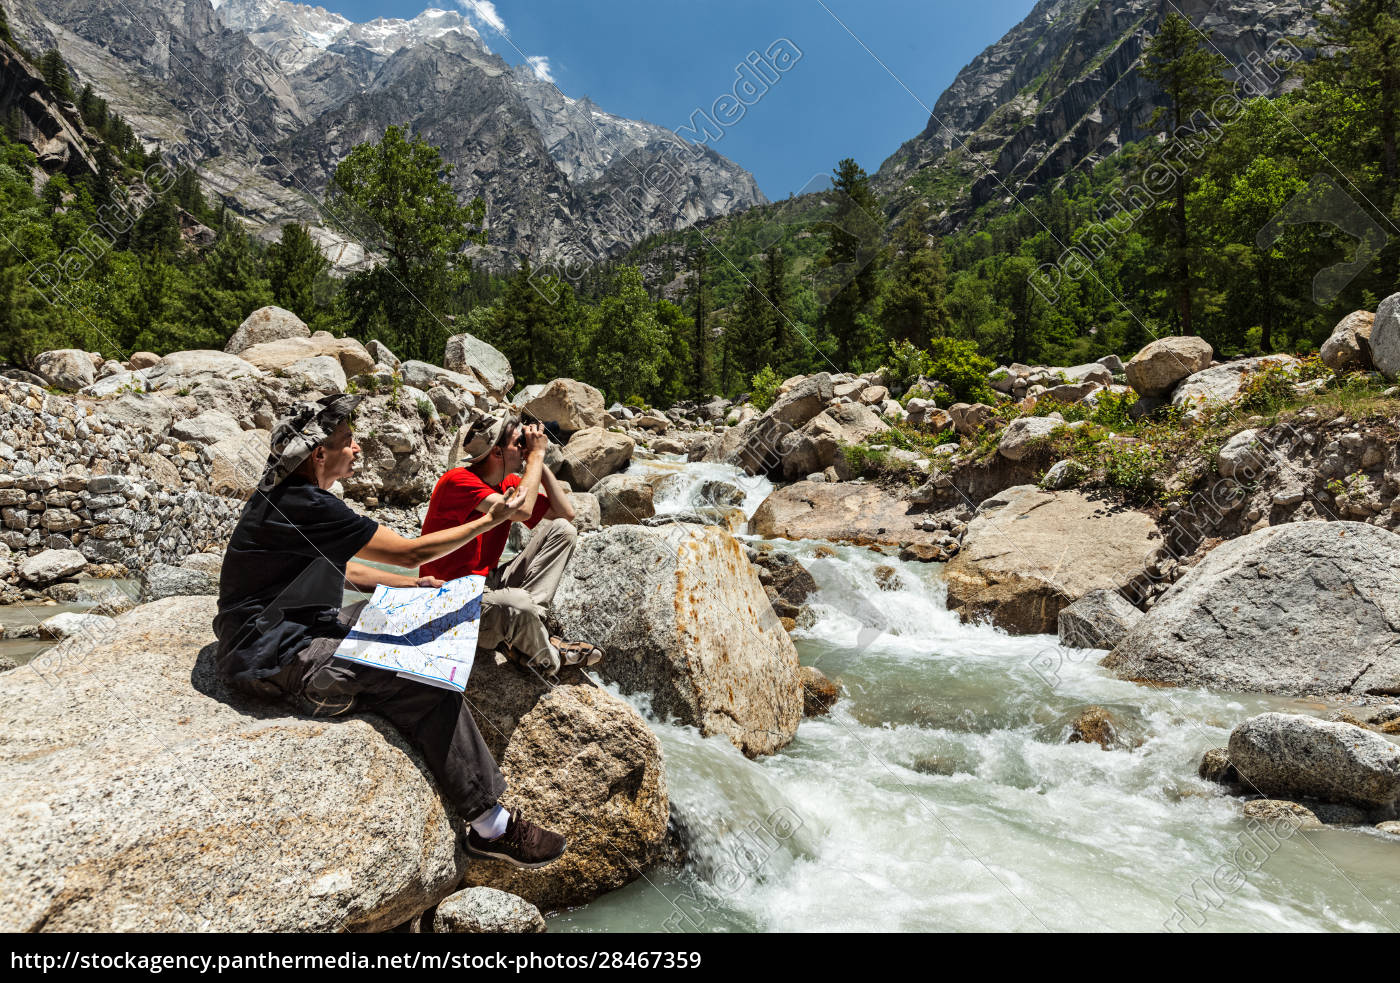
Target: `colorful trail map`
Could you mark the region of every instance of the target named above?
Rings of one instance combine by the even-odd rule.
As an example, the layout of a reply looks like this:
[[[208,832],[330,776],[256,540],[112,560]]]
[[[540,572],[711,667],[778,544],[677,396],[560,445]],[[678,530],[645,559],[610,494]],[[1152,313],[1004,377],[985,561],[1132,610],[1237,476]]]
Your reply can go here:
[[[439,588],[401,588],[377,587],[346,638],[337,649],[336,656],[391,671],[435,686],[464,691],[474,660],[485,577],[469,576],[448,582]]]

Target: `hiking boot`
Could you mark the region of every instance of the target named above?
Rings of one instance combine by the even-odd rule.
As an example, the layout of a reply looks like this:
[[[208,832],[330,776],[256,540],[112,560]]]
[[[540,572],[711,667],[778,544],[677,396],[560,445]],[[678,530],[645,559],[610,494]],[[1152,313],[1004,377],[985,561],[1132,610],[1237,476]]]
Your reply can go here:
[[[490,841],[482,837],[474,829],[470,829],[466,838],[466,850],[469,855],[480,858],[499,860],[521,869],[535,869],[549,865],[563,855],[568,846],[564,836],[524,820],[518,810],[511,810],[506,831],[499,837]]]
[[[604,653],[602,649],[590,643],[581,641],[567,641],[557,636],[552,636],[550,640],[560,654],[561,662],[566,666],[581,666],[592,667],[603,661]]]

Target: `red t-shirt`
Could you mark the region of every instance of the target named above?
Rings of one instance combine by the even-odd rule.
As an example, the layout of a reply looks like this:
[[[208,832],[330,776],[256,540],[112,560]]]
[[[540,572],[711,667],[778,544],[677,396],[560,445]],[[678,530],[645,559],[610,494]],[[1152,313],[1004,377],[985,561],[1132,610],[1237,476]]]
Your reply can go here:
[[[508,474],[498,487],[491,487],[467,468],[455,468],[444,474],[435,487],[422,528],[423,535],[460,525],[471,520],[484,500],[493,494],[503,494],[521,484],[521,475]],[[498,564],[509,537],[511,523],[502,523],[473,539],[452,553],[422,566],[418,573],[446,581],[469,575],[488,575]],[[532,516],[523,524],[532,529],[543,519],[551,505],[542,489],[537,497]]]

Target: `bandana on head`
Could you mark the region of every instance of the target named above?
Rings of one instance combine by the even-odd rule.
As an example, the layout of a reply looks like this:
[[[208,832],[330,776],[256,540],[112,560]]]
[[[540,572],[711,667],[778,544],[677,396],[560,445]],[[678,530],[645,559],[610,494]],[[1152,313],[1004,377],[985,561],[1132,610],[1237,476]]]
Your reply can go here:
[[[292,404],[286,416],[279,420],[272,433],[269,456],[258,489],[267,493],[281,483],[305,461],[316,447],[328,440],[342,422],[348,419],[364,397],[359,395],[337,394],[323,397],[316,402],[302,401]]]

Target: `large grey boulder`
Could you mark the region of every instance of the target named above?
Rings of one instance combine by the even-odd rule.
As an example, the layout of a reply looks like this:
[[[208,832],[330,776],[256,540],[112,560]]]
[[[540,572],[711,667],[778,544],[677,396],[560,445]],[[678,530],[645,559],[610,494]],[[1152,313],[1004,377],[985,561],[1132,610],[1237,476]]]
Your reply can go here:
[[[803,706],[796,649],[773,613],[761,582],[737,540],[718,527],[675,524],[656,528],[614,526],[581,540],[557,592],[550,616],[563,636],[593,642],[608,652],[598,671],[628,692],[649,693],[655,713],[698,727],[703,735],[723,734],[748,756],[775,753],[793,739]]]
[[[1208,342],[1196,336],[1169,336],[1151,342],[1135,355],[1126,366],[1127,382],[1142,396],[1165,396],[1181,380],[1208,367],[1212,361],[1213,350]]]
[[[948,608],[956,610],[964,621],[986,619],[1013,634],[1055,633],[1060,611],[1092,591],[1121,589],[1142,573],[1145,563],[1162,542],[1154,520],[1144,513],[1092,498],[1075,491],[1044,491],[1033,485],[1014,486],[983,502],[963,537],[961,549],[945,569]]]
[[[452,371],[473,376],[480,380],[490,394],[503,399],[514,386],[514,377],[509,362],[503,354],[494,347],[470,334],[465,333],[452,336],[447,340],[443,366]]]
[[[603,526],[626,524],[639,524],[644,520],[655,515],[654,496],[654,486],[645,476],[634,474],[613,474],[605,477],[592,486],[591,493],[596,497],[600,512],[600,521]]]
[[[600,479],[625,468],[632,457],[635,447],[633,439],[623,434],[609,432],[597,426],[574,433],[565,446],[562,458],[556,473],[573,488],[588,492]]]
[[[450,818],[418,755],[381,719],[359,715],[330,721],[288,715],[284,707],[250,702],[224,688],[212,669],[214,598],[173,598],[132,610],[100,644],[64,642],[34,658],[29,671],[0,675],[0,771],[0,819],[6,831],[6,863],[0,866],[0,929],[7,931],[107,932],[150,931],[316,932],[388,930],[451,894],[463,872]]]
[[[1254,358],[1242,359],[1207,368],[1192,374],[1181,382],[1172,393],[1172,405],[1194,407],[1220,406],[1233,401],[1250,375],[1271,366],[1293,368],[1299,364],[1296,358],[1286,355],[1270,355]]]
[[[1229,759],[1249,790],[1280,798],[1303,798],[1352,804],[1362,808],[1393,812],[1400,797],[1400,746],[1378,734],[1347,723],[1322,721],[1309,716],[1271,712],[1253,717],[1238,725],[1229,738]]]
[[[998,451],[1002,456],[1014,461],[1021,460],[1031,453],[1058,428],[1065,426],[1065,421],[1057,417],[1046,417],[1028,416],[1015,419],[1003,430],[998,446]]]
[[[1221,447],[1216,456],[1217,468],[1222,476],[1247,480],[1252,480],[1262,474],[1271,456],[1271,452],[1260,442],[1258,429],[1249,428],[1241,431],[1231,436]]]
[[[437,905],[433,920],[433,931],[437,933],[522,934],[542,933],[546,931],[546,923],[538,908],[518,896],[489,887],[472,887],[457,892]]]
[[[1400,375],[1400,292],[1387,297],[1378,305],[1369,339],[1370,353],[1373,366],[1389,378],[1393,379]]]
[[[140,429],[155,433],[164,433],[175,418],[175,410],[170,401],[158,395],[125,393],[115,398],[105,399],[89,405],[93,416],[105,426]]]
[[[224,351],[231,354],[239,354],[258,344],[292,338],[310,338],[311,332],[307,325],[294,313],[278,306],[266,306],[251,313],[239,326],[226,344]]]
[[[43,586],[58,580],[74,575],[83,569],[87,562],[82,553],[72,549],[49,549],[28,558],[20,563],[19,572],[23,580],[38,586]]]
[[[302,378],[323,395],[344,392],[347,382],[346,374],[339,360],[329,355],[319,355],[300,359],[290,364],[285,370],[285,375]]]
[[[484,740],[508,782],[501,803],[560,833],[568,839],[569,850],[556,862],[538,870],[520,870],[498,861],[472,860],[465,871],[465,885],[488,886],[514,894],[547,911],[581,905],[635,880],[655,862],[667,839],[669,794],[661,745],[639,713],[629,704],[586,680],[575,668],[562,670],[557,681],[521,671],[498,656],[476,659],[466,695]]]
[[[1117,591],[1098,590],[1089,593],[1060,611],[1057,618],[1058,636],[1062,644],[1079,648],[1111,650],[1144,614]]]
[[[35,357],[34,364],[35,370],[50,385],[67,392],[76,392],[92,384],[97,376],[92,357],[87,352],[76,349],[63,349],[44,352]]]
[[[100,638],[116,626],[113,618],[96,614],[76,612],[65,612],[46,619],[39,626],[39,634],[41,638],[57,640],[72,638]]]
[[[1323,362],[1335,371],[1340,372],[1369,369],[1372,365],[1370,342],[1375,316],[1371,311],[1359,310],[1347,315],[1337,324],[1328,339],[1324,341],[1320,349],[1320,356]]]
[[[240,356],[212,350],[191,350],[166,354],[158,364],[144,371],[152,391],[190,389],[212,378],[230,379],[243,378],[260,378],[264,376],[264,372]]]
[[[1400,536],[1367,523],[1313,521],[1266,528],[1217,546],[1165,593],[1101,663],[1121,677],[1161,683],[1293,695],[1400,693],[1400,590]]]
[[[215,445],[224,441],[236,439],[244,432],[237,419],[220,410],[210,410],[191,418],[175,422],[170,429],[171,435],[181,440],[204,445]]]
[[[363,345],[354,339],[335,337],[326,332],[318,332],[308,338],[292,337],[258,343],[241,352],[240,357],[260,369],[270,372],[286,371],[296,362],[318,356],[332,357],[338,360],[348,378],[373,371],[375,362]]]
[[[794,429],[801,427],[824,410],[834,396],[833,382],[829,373],[821,372],[803,379],[782,395],[770,406],[765,415]]]
[[[556,423],[563,431],[570,432],[603,427],[607,413],[603,393],[591,386],[573,379],[555,379],[536,392],[534,385],[523,392],[519,404],[522,411],[537,420]]]
[[[402,362],[398,369],[402,381],[405,385],[426,391],[439,386],[465,391],[471,394],[485,396],[485,387],[476,377],[456,372],[424,362],[410,359]]]

